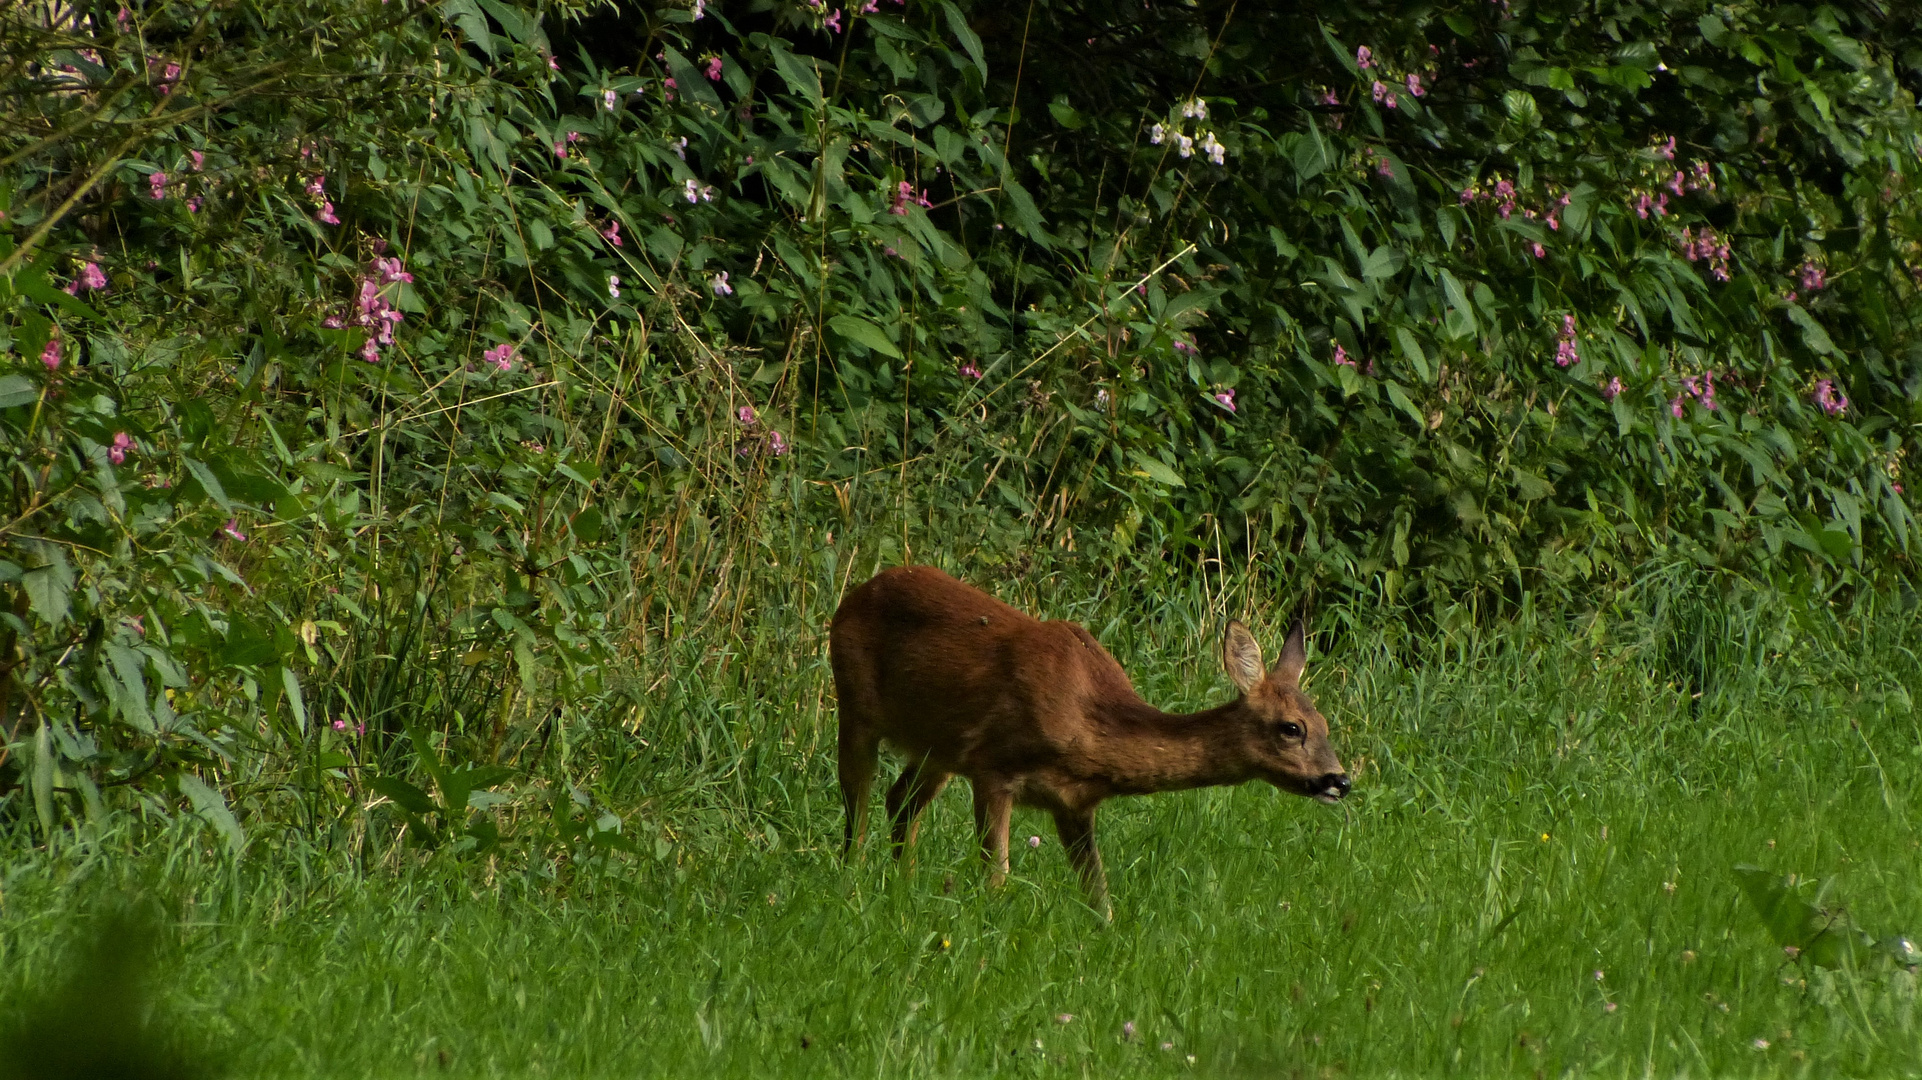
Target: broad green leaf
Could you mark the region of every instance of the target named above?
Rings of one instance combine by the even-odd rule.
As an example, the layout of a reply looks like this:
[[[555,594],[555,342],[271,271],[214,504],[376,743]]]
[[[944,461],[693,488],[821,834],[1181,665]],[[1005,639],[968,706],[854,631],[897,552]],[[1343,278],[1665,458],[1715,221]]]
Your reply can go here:
[[[178,777],[178,787],[182,795],[186,797],[196,812],[214,828],[226,842],[231,855],[238,857],[246,845],[245,835],[222,793],[208,785],[191,773],[183,772]]]
[[[860,316],[849,314],[839,314],[828,319],[828,326],[842,337],[875,352],[897,359],[902,359],[903,355],[879,326]]]
[[[1158,459],[1139,451],[1130,451],[1130,457],[1147,477],[1171,488],[1186,486],[1180,476],[1170,467]]]

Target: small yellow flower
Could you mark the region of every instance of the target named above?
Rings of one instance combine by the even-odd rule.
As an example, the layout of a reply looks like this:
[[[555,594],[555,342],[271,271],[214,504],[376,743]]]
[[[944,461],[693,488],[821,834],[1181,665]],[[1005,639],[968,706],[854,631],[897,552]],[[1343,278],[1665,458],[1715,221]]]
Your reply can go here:
[[[1542,842],[1546,842],[1550,840],[1550,834],[1546,832],[1543,832],[1540,837]]]

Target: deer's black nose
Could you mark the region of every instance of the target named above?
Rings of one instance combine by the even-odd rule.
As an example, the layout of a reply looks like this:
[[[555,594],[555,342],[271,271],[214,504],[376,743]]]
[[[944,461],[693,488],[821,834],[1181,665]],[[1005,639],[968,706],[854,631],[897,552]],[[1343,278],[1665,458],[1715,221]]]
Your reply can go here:
[[[1349,777],[1344,773],[1332,773],[1321,778],[1320,783],[1323,794],[1336,798],[1342,798],[1348,794],[1352,785]]]

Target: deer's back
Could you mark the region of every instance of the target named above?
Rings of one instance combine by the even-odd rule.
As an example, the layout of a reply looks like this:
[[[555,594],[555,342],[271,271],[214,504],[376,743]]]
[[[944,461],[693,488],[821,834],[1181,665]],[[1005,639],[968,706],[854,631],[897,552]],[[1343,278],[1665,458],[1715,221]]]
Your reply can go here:
[[[830,634],[831,657],[844,723],[864,724],[910,757],[968,776],[1025,773],[1047,768],[1098,736],[1103,701],[1138,701],[1119,666],[1082,627],[1066,621],[1041,622],[931,567],[902,567],[885,571],[848,594],[835,615]]]

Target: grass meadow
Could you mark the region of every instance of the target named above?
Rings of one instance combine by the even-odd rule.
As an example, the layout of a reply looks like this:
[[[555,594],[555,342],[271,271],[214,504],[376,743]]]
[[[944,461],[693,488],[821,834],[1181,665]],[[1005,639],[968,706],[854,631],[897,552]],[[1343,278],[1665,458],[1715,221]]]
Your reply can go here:
[[[912,868],[894,867],[876,845],[858,866],[839,864],[832,694],[813,607],[739,636],[726,666],[681,654],[639,733],[584,719],[560,766],[623,816],[642,853],[575,862],[423,855],[395,844],[370,863],[363,845],[251,824],[249,853],[236,862],[191,818],[160,826],[121,821],[50,852],[15,844],[0,877],[0,988],[13,1002],[45,1001],[105,914],[132,905],[158,914],[148,978],[154,1030],[205,1068],[238,1076],[1913,1076],[1922,1072],[1915,971],[1866,951],[1833,969],[1788,956],[1738,885],[1738,864],[1796,877],[1793,892],[1880,938],[1922,930],[1922,734],[1914,710],[1922,616],[1873,597],[1844,614],[1759,599],[1623,603],[1576,619],[1534,614],[1413,634],[1350,612],[1324,616],[1307,679],[1358,782],[1347,804],[1331,808],[1256,785],[1111,801],[1099,818],[1116,917],[1104,927],[1081,901],[1061,848],[1039,814],[1017,810],[1014,879],[990,894],[973,847],[966,784],[958,780],[930,809]],[[1071,590],[1027,599],[1045,614],[1080,616],[1123,659],[1145,697],[1168,708],[1199,708],[1229,693],[1212,656],[1225,598],[1199,589],[1142,618],[1117,599],[1069,604]],[[1256,629],[1276,648],[1279,613]]]

